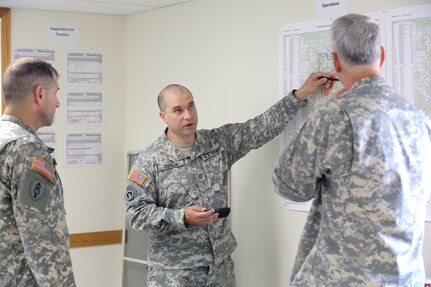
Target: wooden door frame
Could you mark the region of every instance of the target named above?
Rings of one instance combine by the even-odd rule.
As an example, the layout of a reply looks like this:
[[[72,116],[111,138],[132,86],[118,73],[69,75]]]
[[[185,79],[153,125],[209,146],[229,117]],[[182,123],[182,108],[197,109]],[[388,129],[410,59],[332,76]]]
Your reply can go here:
[[[11,12],[9,8],[0,8],[1,28],[1,80],[3,77],[3,75],[7,67],[9,66],[11,58]],[[1,109],[0,114],[2,114],[5,108],[5,104],[3,92],[1,90]]]

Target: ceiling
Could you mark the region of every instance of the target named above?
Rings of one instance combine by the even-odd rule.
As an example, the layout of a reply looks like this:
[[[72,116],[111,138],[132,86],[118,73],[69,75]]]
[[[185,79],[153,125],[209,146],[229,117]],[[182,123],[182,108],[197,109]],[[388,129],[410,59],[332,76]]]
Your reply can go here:
[[[119,15],[128,15],[153,9],[169,6],[192,1],[195,0],[0,0],[0,7],[7,8],[35,9],[38,10],[48,10],[87,13]]]

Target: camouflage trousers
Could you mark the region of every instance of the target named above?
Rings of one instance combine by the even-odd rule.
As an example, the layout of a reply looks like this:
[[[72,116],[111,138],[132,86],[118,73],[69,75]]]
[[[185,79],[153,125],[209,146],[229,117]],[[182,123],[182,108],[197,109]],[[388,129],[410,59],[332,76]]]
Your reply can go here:
[[[216,266],[200,267],[189,269],[163,269],[151,267],[148,268],[148,279],[147,277],[148,287],[236,287],[234,269],[234,263],[230,256],[221,264]]]

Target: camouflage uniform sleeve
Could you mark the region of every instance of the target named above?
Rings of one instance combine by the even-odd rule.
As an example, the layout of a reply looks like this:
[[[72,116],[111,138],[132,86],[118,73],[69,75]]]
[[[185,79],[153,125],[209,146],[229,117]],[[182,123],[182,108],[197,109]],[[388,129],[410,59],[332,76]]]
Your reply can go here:
[[[69,252],[68,234],[66,225],[61,184],[56,173],[50,156],[40,143],[31,142],[27,144],[19,145],[13,154],[13,158],[11,162],[11,195],[16,223],[22,243],[27,263],[31,270],[39,286],[75,286]]]
[[[158,194],[158,189],[154,179],[155,179],[155,172],[149,172],[150,168],[144,168],[140,160],[136,160],[129,174],[125,195],[124,194],[126,209],[126,218],[131,226],[133,228],[139,230],[156,231],[160,233],[165,232],[169,232],[175,230],[185,230],[184,215],[185,208],[179,209],[173,209],[157,206]]]
[[[224,141],[227,146],[231,165],[247,154],[250,150],[259,148],[280,134],[301,107],[305,106],[305,103],[298,100],[290,93],[262,114],[259,115],[249,120],[244,123],[230,124],[224,126],[214,131],[219,134],[218,136],[219,139]]]
[[[302,202],[312,199],[320,189],[326,177],[335,176],[343,176],[335,173],[339,171],[348,171],[352,161],[352,130],[350,121],[346,114],[341,110],[336,102],[332,101],[324,105],[314,112],[304,124],[298,134],[290,142],[279,158],[273,174],[273,180],[276,193],[283,197],[293,201]]]

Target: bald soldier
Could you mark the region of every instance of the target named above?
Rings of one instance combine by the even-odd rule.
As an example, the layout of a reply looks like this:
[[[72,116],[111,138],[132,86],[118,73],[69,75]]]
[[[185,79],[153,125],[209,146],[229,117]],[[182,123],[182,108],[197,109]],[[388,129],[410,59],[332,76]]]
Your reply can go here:
[[[221,217],[222,213],[216,212],[214,208],[220,208],[228,206],[228,173],[233,164],[247,154],[250,150],[259,148],[279,134],[300,108],[304,106],[306,97],[323,87],[329,88],[331,84],[327,79],[318,77],[331,75],[323,73],[312,73],[301,88],[290,93],[264,113],[244,123],[228,124],[218,128],[209,130],[197,130],[198,114],[192,93],[184,86],[175,84],[165,87],[159,94],[158,101],[161,119],[168,125],[165,132],[149,146],[139,153],[132,167],[125,196],[127,218],[133,228],[148,231],[152,243],[149,254],[148,286],[184,287],[197,286],[217,286],[230,287],[235,286],[234,266],[230,255],[238,245],[231,231],[230,217]]]
[[[9,66],[4,75],[3,85],[6,107],[0,122],[0,286],[57,286],[68,287],[75,286],[70,255],[61,181],[55,167],[55,163],[50,154],[53,150],[47,147],[36,134],[37,129],[52,124],[55,111],[60,105],[57,95],[59,88],[57,71],[49,63],[31,58],[22,58]]]

